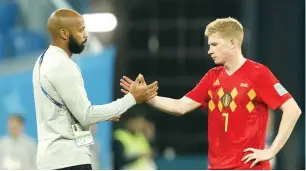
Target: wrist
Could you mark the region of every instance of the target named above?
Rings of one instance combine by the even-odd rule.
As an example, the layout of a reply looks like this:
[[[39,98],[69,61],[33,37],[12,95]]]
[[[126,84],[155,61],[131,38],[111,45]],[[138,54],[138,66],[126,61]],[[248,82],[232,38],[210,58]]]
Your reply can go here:
[[[154,97],[146,101],[147,104],[151,104],[151,105],[155,103],[157,96]]]
[[[125,98],[127,98],[130,105],[132,105],[132,106],[136,104],[137,102],[133,94],[129,93],[125,95]]]
[[[275,155],[276,157],[277,152],[275,150],[271,149],[271,146],[268,150],[274,158]]]

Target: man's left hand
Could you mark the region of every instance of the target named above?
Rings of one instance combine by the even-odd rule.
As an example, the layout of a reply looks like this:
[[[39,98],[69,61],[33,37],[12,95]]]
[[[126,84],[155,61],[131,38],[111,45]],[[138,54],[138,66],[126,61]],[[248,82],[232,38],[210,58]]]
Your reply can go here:
[[[273,155],[273,152],[267,149],[261,150],[252,148],[248,148],[243,151],[245,152],[253,152],[249,154],[248,154],[242,158],[242,161],[246,161],[244,162],[245,164],[251,161],[251,160],[255,160],[254,161],[251,165],[250,168],[254,167],[256,164],[262,161],[264,161],[272,159],[275,155],[274,153]]]

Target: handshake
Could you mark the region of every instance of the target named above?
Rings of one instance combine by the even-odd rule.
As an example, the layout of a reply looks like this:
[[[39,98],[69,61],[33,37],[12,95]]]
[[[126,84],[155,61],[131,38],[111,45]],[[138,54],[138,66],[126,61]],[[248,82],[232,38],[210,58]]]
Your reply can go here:
[[[135,99],[135,100],[137,104],[141,104],[144,103],[153,98],[157,95],[158,86],[158,82],[156,81],[151,84],[147,85],[144,79],[143,75],[139,74],[135,81],[134,81],[129,78],[125,76],[120,81],[120,86],[122,87],[121,91],[126,94],[131,93]]]
[[[120,84],[122,88],[121,91],[126,94],[131,93],[133,96],[137,104],[140,104],[145,103],[149,100],[153,98],[157,95],[158,86],[158,82],[156,81],[149,85],[147,85],[144,79],[143,75],[139,74],[135,81],[134,81],[129,78],[125,76],[122,77],[124,78],[120,80]],[[110,121],[117,122],[119,122],[120,118],[121,117],[115,117],[111,119],[110,120]]]

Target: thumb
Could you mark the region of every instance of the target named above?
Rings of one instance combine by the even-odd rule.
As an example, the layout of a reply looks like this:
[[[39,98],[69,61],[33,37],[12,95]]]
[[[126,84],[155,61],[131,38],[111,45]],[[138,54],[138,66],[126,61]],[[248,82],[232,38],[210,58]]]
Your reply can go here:
[[[140,84],[142,85],[146,85],[146,83],[142,74],[139,75],[141,75],[140,78]]]
[[[139,74],[135,81],[138,85],[141,81],[145,80],[144,79],[143,76],[140,74]]]

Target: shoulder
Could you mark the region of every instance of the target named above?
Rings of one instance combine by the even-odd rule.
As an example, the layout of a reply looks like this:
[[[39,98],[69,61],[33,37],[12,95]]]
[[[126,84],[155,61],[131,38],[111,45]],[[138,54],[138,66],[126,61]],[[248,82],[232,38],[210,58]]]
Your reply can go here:
[[[9,142],[9,140],[8,136],[3,136],[1,137],[0,138],[0,144],[7,143]]]
[[[255,70],[260,71],[266,69],[268,69],[266,68],[268,67],[263,64],[252,60],[248,59],[249,67]]]
[[[262,75],[271,73],[270,69],[268,67],[261,63],[253,61],[254,60],[248,60],[248,66],[247,71],[251,77],[251,78],[256,79],[262,76]]]
[[[203,77],[203,78],[207,76],[210,77],[215,77],[219,75],[224,69],[224,66],[216,66],[218,67],[214,67],[209,70]]]
[[[36,143],[36,140],[30,136],[26,135],[24,135],[24,139],[29,142],[34,143]]]
[[[22,138],[22,142],[24,145],[25,146],[29,149],[27,150],[35,150],[37,147],[37,143],[35,139],[29,136],[25,135],[23,135]]]
[[[224,66],[218,66],[214,67],[208,71],[209,73],[214,74],[219,74],[224,70]]]
[[[63,53],[63,52],[52,49],[46,51],[44,57],[42,65],[42,67],[46,69],[47,68],[49,74],[57,73],[59,72],[63,72],[62,74],[67,72],[77,70],[77,68],[78,68],[73,60]]]
[[[46,74],[47,78],[51,80],[57,79],[55,80],[62,79],[69,79],[67,80],[77,78],[80,76],[80,72],[78,66],[70,59],[62,59],[55,64],[54,65]]]
[[[209,84],[214,81],[215,81],[215,80],[224,69],[224,67],[222,66],[219,66],[212,68],[206,72],[204,76],[201,79],[198,84],[198,85]]]
[[[27,135],[23,135],[22,138],[25,143],[34,144],[36,144],[36,140],[33,138]]]

